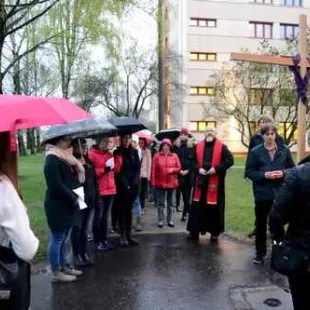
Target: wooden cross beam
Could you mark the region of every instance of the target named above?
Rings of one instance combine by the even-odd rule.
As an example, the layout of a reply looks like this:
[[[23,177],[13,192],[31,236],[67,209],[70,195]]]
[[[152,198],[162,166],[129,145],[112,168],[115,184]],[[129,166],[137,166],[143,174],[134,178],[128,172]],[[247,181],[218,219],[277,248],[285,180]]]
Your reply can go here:
[[[268,64],[284,66],[293,66],[293,61],[292,57],[282,56],[275,55],[277,56],[262,55],[241,53],[231,53],[231,60],[240,61],[252,62],[262,64]],[[299,52],[301,59],[299,66],[300,66],[300,73],[303,78],[306,73],[309,66],[307,59],[308,54],[307,49],[307,15],[300,15],[299,24]],[[298,105],[298,126],[297,159],[298,161],[305,157],[305,153],[306,129],[306,124],[307,106],[300,101]]]

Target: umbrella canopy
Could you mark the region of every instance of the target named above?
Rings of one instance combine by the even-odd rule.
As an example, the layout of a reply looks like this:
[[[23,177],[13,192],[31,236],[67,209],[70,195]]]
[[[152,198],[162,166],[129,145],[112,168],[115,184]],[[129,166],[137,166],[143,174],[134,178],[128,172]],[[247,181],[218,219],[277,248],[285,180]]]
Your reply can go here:
[[[111,123],[111,124],[118,128],[119,133],[122,134],[132,134],[134,133],[142,130],[147,129],[140,121],[134,118],[130,117],[118,117],[107,120]]]
[[[72,122],[77,120],[91,118],[91,116],[77,105],[65,99],[57,98],[34,97],[18,95],[0,95],[0,113],[1,117],[0,128],[0,132],[37,127],[45,125],[60,124]]]
[[[180,136],[180,130],[178,129],[164,129],[166,130],[162,130],[154,136],[160,141],[164,139],[168,139],[172,140],[172,141]]]
[[[117,134],[117,128],[107,121],[102,119],[96,118],[98,119],[89,119],[77,121],[67,124],[54,126],[47,131],[44,136],[42,140],[43,143],[54,138],[66,135],[70,135],[75,138],[79,138],[92,137],[103,135],[109,135],[111,136]]]
[[[148,144],[153,142],[156,140],[150,135],[149,135],[146,133],[142,131],[138,132],[134,134],[136,135],[141,139],[145,139]]]

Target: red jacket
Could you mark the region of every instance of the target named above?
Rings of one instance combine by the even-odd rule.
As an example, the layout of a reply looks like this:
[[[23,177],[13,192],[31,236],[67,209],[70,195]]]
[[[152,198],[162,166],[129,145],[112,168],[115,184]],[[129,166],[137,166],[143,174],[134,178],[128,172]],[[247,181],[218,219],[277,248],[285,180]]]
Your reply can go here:
[[[177,155],[173,153],[164,154],[162,151],[154,155],[152,165],[151,182],[153,186],[158,188],[165,189],[176,189],[178,186],[178,176],[181,170],[181,165],[179,159]]]
[[[113,154],[109,151],[104,152],[95,147],[94,147],[92,148],[91,148],[88,154],[88,159],[92,162],[94,166],[98,184],[99,190],[101,196],[114,195],[116,194],[116,187],[114,177],[114,173],[113,169],[106,168],[106,163],[109,159],[113,158]]]

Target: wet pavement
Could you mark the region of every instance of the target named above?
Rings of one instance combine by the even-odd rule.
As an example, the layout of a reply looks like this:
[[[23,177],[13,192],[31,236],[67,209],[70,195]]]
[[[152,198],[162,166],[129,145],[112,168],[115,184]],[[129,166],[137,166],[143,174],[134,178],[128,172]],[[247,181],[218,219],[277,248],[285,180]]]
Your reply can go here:
[[[275,275],[266,267],[253,266],[251,261],[253,250],[247,245],[239,244],[227,239],[220,239],[218,244],[210,243],[206,237],[199,244],[191,243],[185,239],[185,233],[165,234],[154,233],[137,236],[140,243],[139,247],[124,249],[119,248],[112,252],[95,255],[96,265],[92,268],[86,269],[84,275],[78,282],[69,284],[50,284],[50,274],[45,274],[33,276],[33,289],[32,310],[39,310],[96,310],[109,309],[130,310],[172,309],[197,310],[203,309],[212,310],[231,310],[236,309],[230,297],[230,290],[237,287],[269,286],[275,284],[285,284],[282,278]]]

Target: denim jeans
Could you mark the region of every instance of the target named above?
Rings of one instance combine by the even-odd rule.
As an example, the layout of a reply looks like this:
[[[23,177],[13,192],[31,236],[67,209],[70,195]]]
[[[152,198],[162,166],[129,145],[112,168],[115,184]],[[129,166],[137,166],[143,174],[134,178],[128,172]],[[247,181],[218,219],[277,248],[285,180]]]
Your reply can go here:
[[[68,265],[67,257],[67,253],[68,245],[67,246],[68,238],[70,233],[70,229],[69,228],[60,232],[52,231],[51,232],[51,237],[48,252],[48,256],[52,271],[56,271],[60,269],[62,266]]]
[[[138,196],[134,202],[134,206],[135,216],[137,217],[141,217],[142,208],[141,205],[140,199]]]
[[[167,203],[167,223],[172,222],[173,220],[173,198],[175,191],[174,189],[166,189],[156,188],[157,201],[158,221],[159,222],[163,222],[165,218],[165,206]]]

